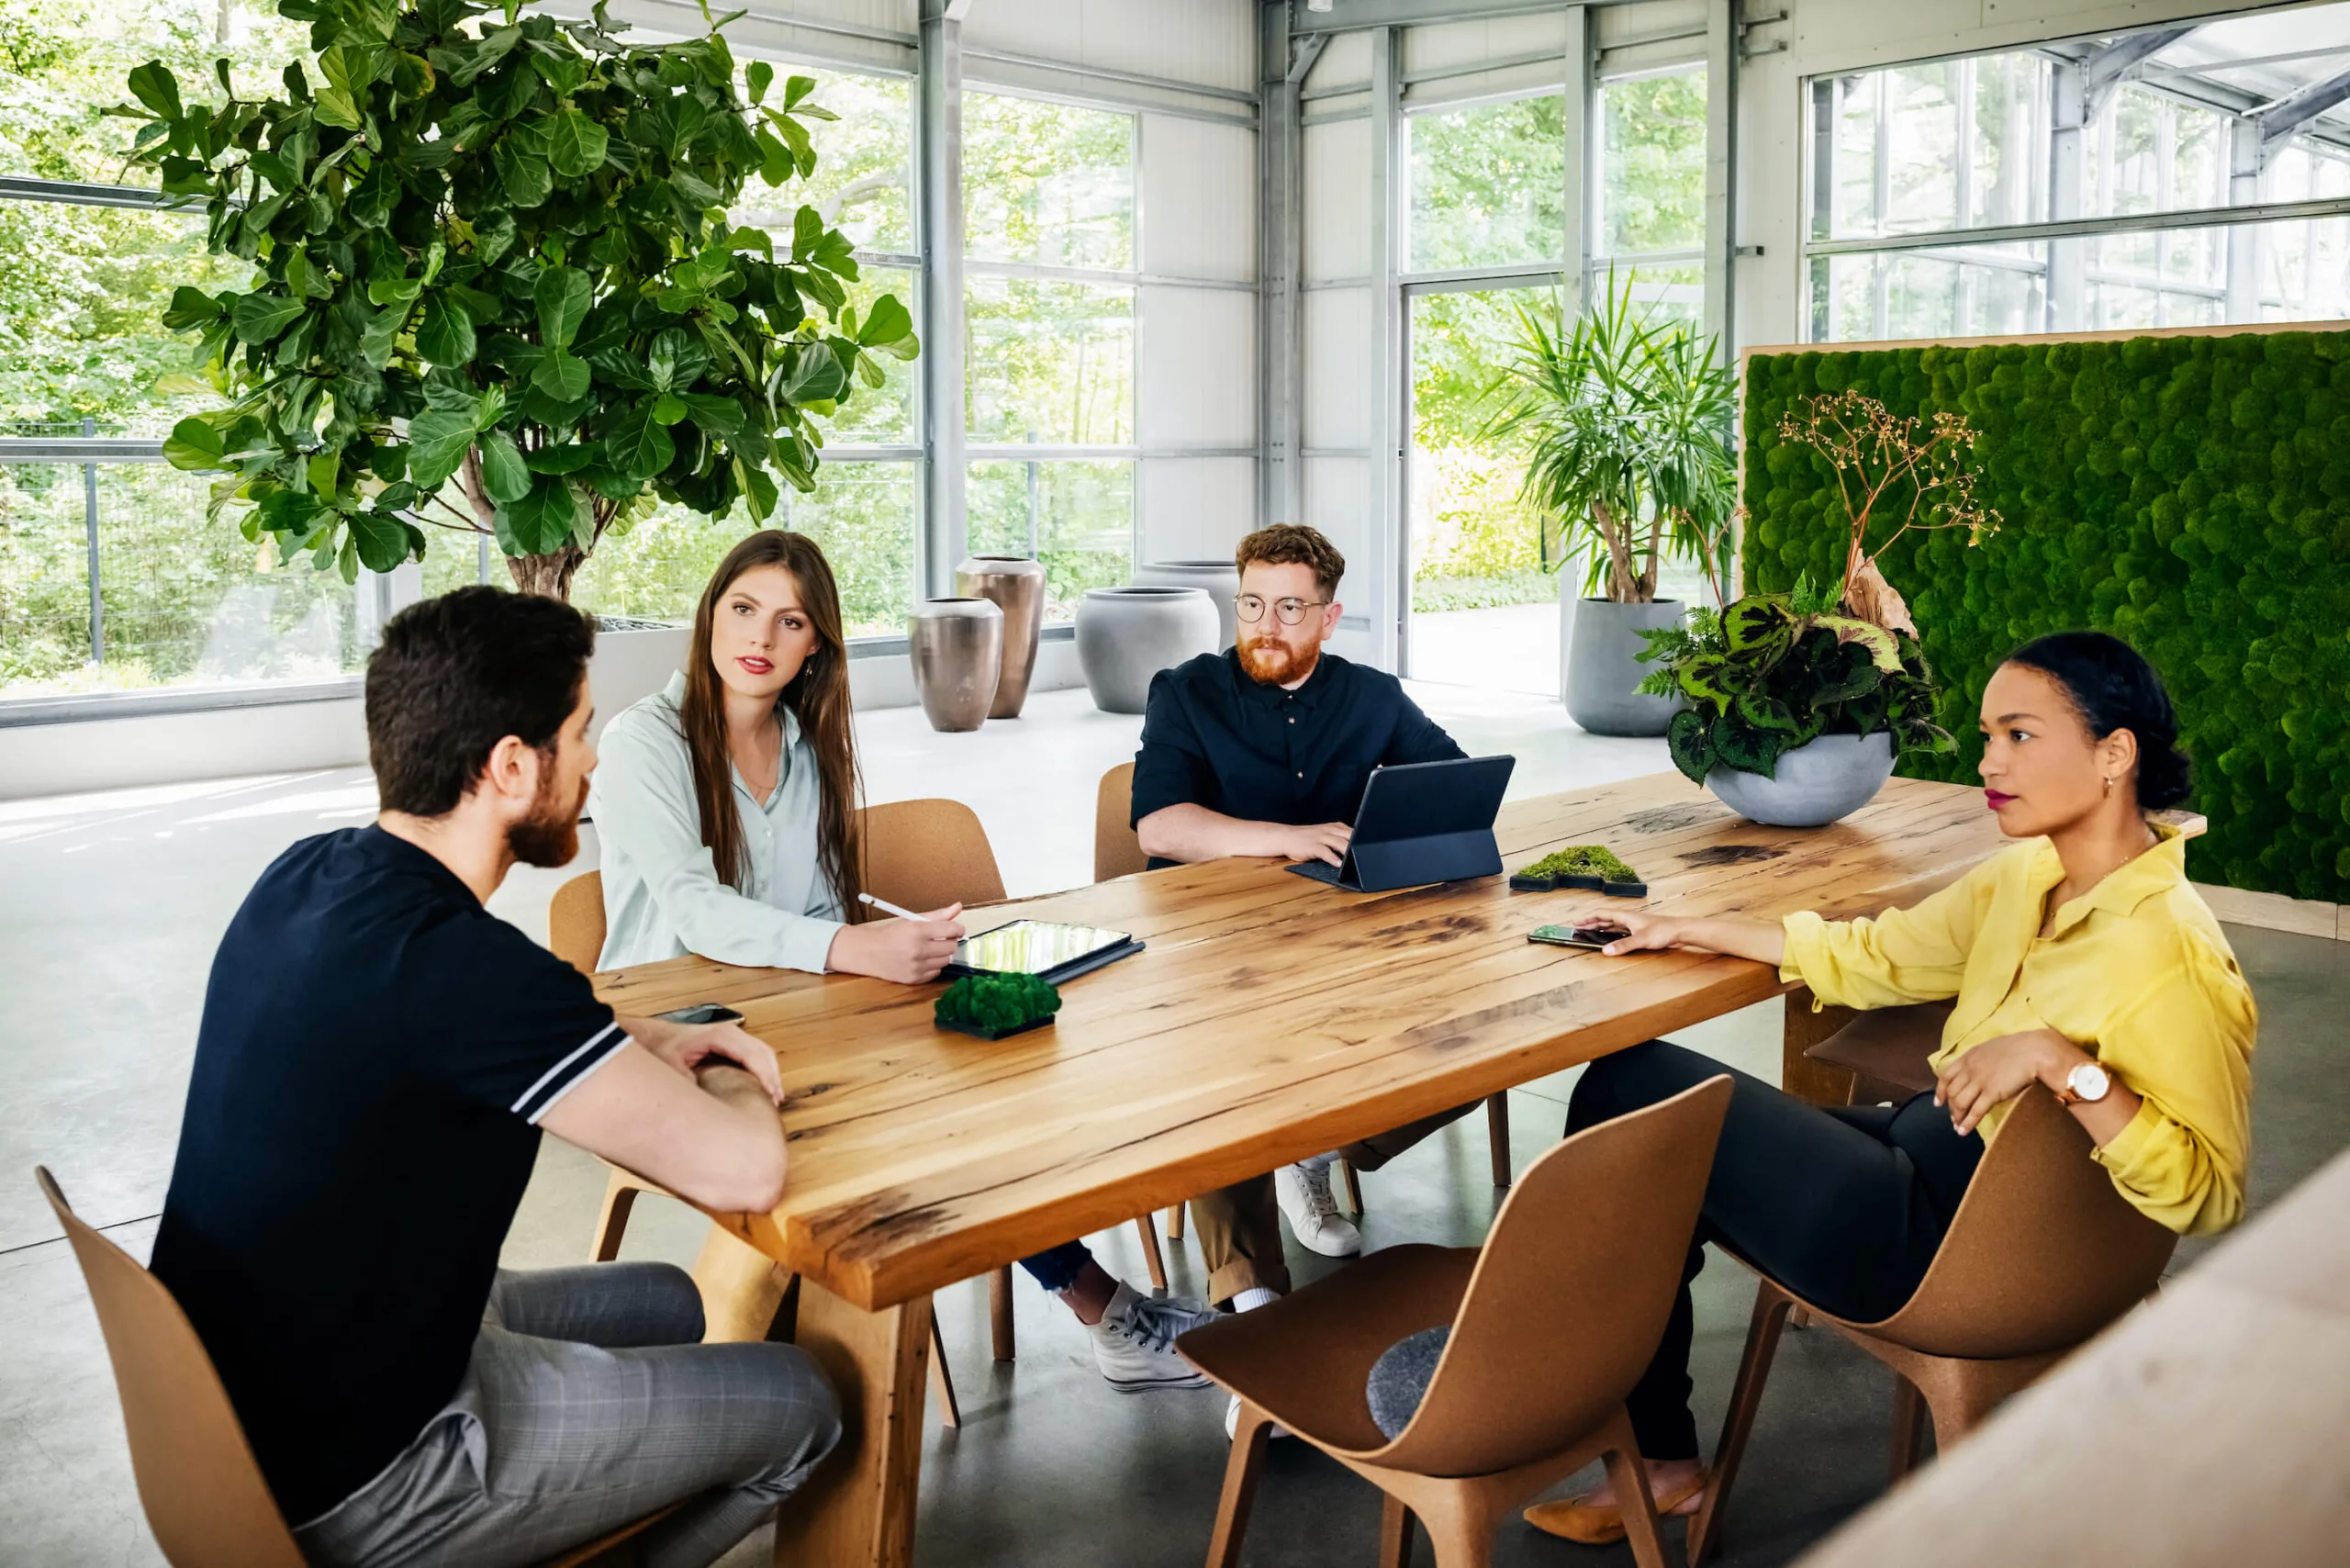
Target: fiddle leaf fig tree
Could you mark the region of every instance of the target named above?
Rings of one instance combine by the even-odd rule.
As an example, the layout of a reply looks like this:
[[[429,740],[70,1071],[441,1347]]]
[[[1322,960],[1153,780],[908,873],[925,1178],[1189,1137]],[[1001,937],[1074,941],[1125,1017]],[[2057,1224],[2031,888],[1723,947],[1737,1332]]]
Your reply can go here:
[[[192,104],[168,68],[151,62],[129,73],[140,160],[157,168],[163,191],[209,213],[208,247],[254,263],[251,292],[178,289],[164,322],[198,337],[194,361],[229,403],[178,423],[163,448],[173,466],[215,474],[214,511],[236,506],[246,537],[352,577],[423,556],[427,526],[494,536],[520,588],[562,597],[595,545],[669,501],[717,517],[742,499],[755,521],[774,511],[779,479],[805,492],[815,487],[823,420],[861,384],[881,386],[880,354],[910,360],[919,350],[908,308],[886,294],[859,316],[846,291],[858,274],[848,240],[803,205],[788,239],[728,222],[748,179],[786,185],[816,167],[806,121],[834,118],[808,100],[813,82],[734,62],[717,21],[706,36],[659,45],[623,44],[601,4],[582,22],[451,0],[280,0],[281,14],[310,24],[316,70],[286,68],[284,98],[239,98],[223,66],[218,105]]]

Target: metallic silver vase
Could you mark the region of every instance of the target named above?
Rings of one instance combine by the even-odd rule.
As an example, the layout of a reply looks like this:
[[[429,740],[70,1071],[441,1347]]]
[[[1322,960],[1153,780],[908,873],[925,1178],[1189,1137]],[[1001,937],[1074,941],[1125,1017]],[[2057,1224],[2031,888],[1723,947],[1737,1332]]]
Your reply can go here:
[[[1002,610],[990,599],[952,598],[917,602],[909,613],[908,634],[913,679],[925,713],[934,730],[946,732],[975,731],[985,722],[994,699],[1003,654],[1004,621]]]
[[[1000,677],[988,718],[1017,718],[1023,708],[1034,670],[1039,644],[1046,581],[1043,563],[1028,557],[980,555],[964,560],[956,570],[956,592],[959,596],[987,599],[1002,610],[1003,633]]]

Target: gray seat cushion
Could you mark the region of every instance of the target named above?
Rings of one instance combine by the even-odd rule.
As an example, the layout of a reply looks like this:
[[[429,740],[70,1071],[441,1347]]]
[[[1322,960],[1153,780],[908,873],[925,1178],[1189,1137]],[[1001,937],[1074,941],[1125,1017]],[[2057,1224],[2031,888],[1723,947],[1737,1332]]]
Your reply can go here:
[[[1448,1324],[1416,1332],[1399,1340],[1380,1356],[1368,1376],[1367,1395],[1371,1415],[1382,1432],[1392,1440],[1404,1429],[1421,1404],[1449,1336],[1450,1328]]]

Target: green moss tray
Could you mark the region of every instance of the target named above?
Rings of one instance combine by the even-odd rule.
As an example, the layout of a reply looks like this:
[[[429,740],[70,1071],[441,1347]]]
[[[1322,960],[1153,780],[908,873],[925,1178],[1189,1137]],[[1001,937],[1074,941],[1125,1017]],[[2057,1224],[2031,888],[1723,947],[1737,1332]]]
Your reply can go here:
[[[1007,1027],[992,1029],[979,1025],[944,1019],[935,1019],[935,1027],[988,1041],[995,1041],[1050,1025],[1056,1021],[1049,1014]]]
[[[934,1015],[937,1027],[992,1041],[1050,1025],[1062,1003],[1058,989],[1038,977],[1025,974],[978,973],[957,979],[936,998]]]

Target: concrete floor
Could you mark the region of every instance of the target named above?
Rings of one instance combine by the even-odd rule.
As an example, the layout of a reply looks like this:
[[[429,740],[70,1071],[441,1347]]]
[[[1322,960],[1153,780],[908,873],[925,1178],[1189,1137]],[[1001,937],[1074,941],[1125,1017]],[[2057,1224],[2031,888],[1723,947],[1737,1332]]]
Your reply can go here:
[[[167,1179],[206,976],[218,934],[261,868],[295,838],[370,818],[374,792],[362,770],[0,803],[0,1564],[151,1564],[161,1561],[140,1514],[104,1349],[74,1263],[28,1178],[32,1163],[49,1163],[82,1213],[143,1259]],[[966,1424],[926,1443],[917,1559],[926,1568],[968,1564],[1193,1564],[1203,1551],[1225,1452],[1220,1396],[1203,1392],[1125,1399],[1105,1388],[1068,1316],[1024,1280],[1016,1292],[1022,1354],[1013,1364],[990,1361],[983,1291],[958,1286],[937,1302]],[[1026,718],[959,736],[932,734],[914,710],[870,713],[858,722],[871,800],[949,793],[979,812],[1015,894],[1076,885],[1090,876],[1091,810],[1100,772],[1130,756],[1139,721],[1094,712],[1081,691],[1039,695]],[[1723,1562],[1740,1567],[1785,1562],[1879,1493],[1891,1392],[1886,1374],[1827,1334],[1788,1339],[1747,1462]],[[2338,1070],[2350,995],[2336,944],[2236,928],[2231,932],[2265,1014],[2255,1108],[2255,1207],[2272,1201],[2350,1138],[2350,1092]],[[1518,796],[1663,767],[1659,744],[1583,736],[1550,701],[1423,683],[1415,693],[1472,752],[1513,751]],[[1372,1559],[1378,1506],[1372,1493],[1332,1462],[1276,1444],[1249,1539],[1248,1563],[1358,1564]],[[1478,1240],[1494,1214],[1482,1117],[1460,1122],[1366,1182],[1368,1244]],[[582,1257],[603,1185],[599,1166],[550,1139],[506,1250],[516,1267],[571,1262]],[[1718,1263],[1699,1280],[1695,1372],[1701,1431],[1718,1425],[1752,1296],[1740,1271]],[[1777,1071],[1776,1005],[1724,1017],[1677,1037],[1768,1078]],[[1513,1156],[1523,1166],[1556,1137],[1572,1073],[1514,1092]],[[703,1222],[678,1205],[640,1204],[626,1255],[691,1260]],[[591,831],[579,863],[560,872],[518,872],[497,900],[498,912],[542,936],[551,889],[594,862]],[[1627,1550],[1585,1551],[1510,1526],[1497,1543],[1501,1564],[1628,1563]],[[1094,1239],[1106,1263],[1140,1281],[1141,1258],[1130,1228]],[[1185,1245],[1169,1259],[1179,1290],[1199,1288],[1199,1254]],[[764,1536],[729,1555],[734,1568],[767,1560]],[[1301,1279],[1332,1265],[1292,1249]]]

